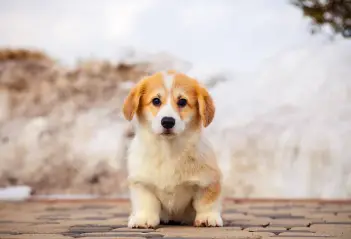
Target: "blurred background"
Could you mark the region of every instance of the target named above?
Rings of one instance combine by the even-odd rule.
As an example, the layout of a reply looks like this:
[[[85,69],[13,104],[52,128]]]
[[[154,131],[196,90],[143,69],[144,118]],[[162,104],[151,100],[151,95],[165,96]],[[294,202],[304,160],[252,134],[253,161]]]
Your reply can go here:
[[[225,196],[242,198],[351,198],[351,2],[346,0],[186,0],[99,0],[24,1],[16,0],[0,0],[0,199],[14,199],[28,196],[61,198],[66,197],[127,197],[125,155],[134,131],[121,115],[121,104],[128,91],[142,76],[159,70],[176,69],[195,77],[207,86],[215,101],[217,108],[215,120],[205,131],[215,148],[224,176]]]

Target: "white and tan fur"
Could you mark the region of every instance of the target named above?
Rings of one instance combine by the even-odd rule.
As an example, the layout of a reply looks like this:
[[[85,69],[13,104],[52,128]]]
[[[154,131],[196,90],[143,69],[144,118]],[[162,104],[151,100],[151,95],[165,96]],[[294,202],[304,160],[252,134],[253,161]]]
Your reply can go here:
[[[132,228],[153,228],[162,223],[173,221],[185,224],[192,224],[196,226],[223,226],[221,214],[221,174],[211,147],[201,133],[203,127],[207,127],[212,122],[215,112],[215,107],[212,99],[207,90],[195,80],[184,74],[171,71],[154,74],[143,79],[133,88],[125,100],[123,111],[125,118],[130,121],[135,118],[135,136],[130,145],[128,159],[128,169],[132,212],[129,218],[128,226]],[[165,134],[165,129],[161,124],[162,117],[172,117],[175,121],[174,127]],[[187,99],[187,105],[183,107],[178,104],[180,98]],[[161,103],[156,106],[153,102],[155,97],[160,99]]]

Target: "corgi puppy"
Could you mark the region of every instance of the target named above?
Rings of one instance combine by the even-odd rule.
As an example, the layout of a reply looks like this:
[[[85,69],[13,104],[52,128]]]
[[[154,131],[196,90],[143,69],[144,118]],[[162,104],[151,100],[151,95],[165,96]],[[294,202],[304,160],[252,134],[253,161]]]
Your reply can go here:
[[[163,223],[175,222],[177,223],[198,226],[218,227],[223,226],[221,211],[221,197],[222,175],[217,163],[214,152],[209,144],[202,135],[202,128],[206,127],[212,122],[215,112],[215,108],[213,100],[206,89],[196,80],[182,73],[171,71],[159,72],[141,79],[130,91],[124,102],[123,109],[124,117],[129,121],[135,120],[135,135],[128,150],[128,180],[130,192],[132,210],[127,227],[136,228],[154,228]]]

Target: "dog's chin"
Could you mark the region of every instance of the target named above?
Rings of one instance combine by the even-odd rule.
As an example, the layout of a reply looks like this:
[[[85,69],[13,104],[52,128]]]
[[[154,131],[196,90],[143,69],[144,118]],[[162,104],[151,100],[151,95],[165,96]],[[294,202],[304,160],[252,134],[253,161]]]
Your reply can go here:
[[[159,135],[165,138],[173,138],[177,136],[177,134],[171,130],[165,130]]]

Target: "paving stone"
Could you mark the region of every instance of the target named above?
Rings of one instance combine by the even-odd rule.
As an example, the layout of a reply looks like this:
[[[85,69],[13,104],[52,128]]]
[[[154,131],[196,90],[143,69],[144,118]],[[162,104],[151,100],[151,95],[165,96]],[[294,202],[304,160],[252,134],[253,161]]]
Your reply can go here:
[[[209,237],[193,237],[189,236],[179,237],[170,237],[166,236],[168,237],[163,237],[163,239],[209,239]]]
[[[271,223],[267,220],[254,219],[252,220],[235,220],[228,222],[228,225],[232,227],[239,227],[245,229],[243,228],[256,227],[265,227],[269,225]]]
[[[337,212],[337,216],[341,216],[345,218],[351,218],[351,213],[347,212]]]
[[[222,238],[249,239],[262,239],[262,236],[256,234],[252,232],[243,231],[239,230],[235,230],[217,229],[213,228],[212,230],[202,231],[196,231],[196,230],[192,232],[187,231],[183,231],[180,227],[177,231],[164,231],[165,238],[174,237],[181,237],[185,238],[189,237],[202,238]]]
[[[113,230],[113,228],[108,226],[92,225],[81,225],[79,226],[74,226],[69,228],[68,232],[77,233],[94,232],[108,232]]]
[[[67,229],[64,226],[55,224],[55,225],[27,225],[19,224],[21,225],[15,224],[5,224],[0,226],[0,234],[5,234],[6,232],[15,234],[18,233],[25,233],[29,234],[42,233],[60,233],[65,231]]]
[[[110,226],[115,228],[124,227],[127,223],[128,219],[123,220],[119,220],[110,219],[106,220],[94,220],[96,221],[90,220],[91,221],[85,220],[73,220],[61,221],[60,224],[70,226],[87,225],[87,224],[105,226]]]
[[[145,229],[133,228],[124,227],[120,228],[114,229],[111,231],[116,232],[139,232],[139,233],[141,232],[146,233],[150,232],[154,232],[157,230],[153,229]]]
[[[267,202],[253,202],[249,204],[244,202],[240,202],[242,203],[238,205],[244,205],[242,206],[248,208],[252,209],[256,208],[263,209],[267,209],[278,206],[284,206],[288,204],[286,203],[280,203],[265,201]]]
[[[71,238],[71,239],[73,238],[65,236],[58,234],[22,234],[20,235],[0,235],[0,239],[67,239]]]
[[[247,215],[252,215],[252,216],[261,218],[264,217],[274,219],[305,219],[305,217],[301,215],[293,215],[289,212],[279,211],[261,212],[260,212],[254,211],[256,212],[251,212]]]
[[[304,232],[317,232],[310,227],[292,227],[294,228],[290,228],[289,231]]]
[[[44,221],[55,221],[66,220],[70,220],[70,217],[64,216],[48,215],[50,216],[41,216],[36,218],[37,220]]]
[[[300,237],[331,237],[331,235],[327,234],[319,233],[321,234],[315,233],[310,233],[302,232],[290,231],[292,232],[288,231],[290,232],[284,232],[280,234],[279,235],[279,236],[284,237],[284,236],[288,236],[293,237],[291,236]]]
[[[350,233],[351,235],[351,227],[348,225],[341,225],[329,224],[323,225],[319,224],[321,225],[311,225],[311,227],[310,228],[318,233],[324,233],[329,234],[335,236],[340,236],[346,233]]]
[[[247,208],[243,209],[227,208],[228,209],[223,209],[222,213],[223,215],[228,214],[234,214],[236,213],[241,214],[245,213],[250,210]]]
[[[117,238],[126,237],[133,237],[152,238],[160,238],[165,237],[161,234],[157,233],[146,233],[130,232],[132,233],[124,232],[106,232],[104,233],[84,233],[79,236],[79,238],[82,237],[93,237],[97,238],[106,237],[113,237]]]
[[[118,213],[112,213],[111,216],[114,217],[128,217],[129,215],[129,213],[125,213],[122,212]]]
[[[283,232],[287,232],[287,229],[283,227],[269,227],[269,226],[264,228],[260,227],[252,227],[244,229],[245,231],[254,232],[265,232],[269,234],[271,236],[278,235]]]
[[[90,204],[92,205],[84,205],[79,207],[78,209],[81,210],[105,210],[114,208],[114,206],[108,205]]]
[[[0,220],[0,224],[9,223],[13,223],[13,221],[9,220]]]
[[[85,220],[92,221],[90,220],[94,221],[99,220],[105,220],[114,218],[112,217],[102,217],[104,216],[100,217],[98,216],[95,216],[91,217],[83,217],[78,219],[81,220]]]
[[[222,236],[235,235],[241,235],[242,237],[242,233],[241,228],[235,227],[213,228],[204,227],[200,228],[197,228],[189,226],[167,226],[156,229],[157,233],[161,233],[162,234],[166,236],[164,237],[218,237]],[[247,233],[245,235],[249,236],[253,236],[255,235],[251,233]]]
[[[11,230],[0,230],[0,236],[3,235],[15,235],[22,234],[20,232]]]
[[[327,222],[332,221],[336,221],[351,222],[351,218],[347,217],[349,216],[341,215],[331,215],[329,216],[323,217],[323,219]]]
[[[284,204],[280,205],[276,205],[275,204],[271,205],[254,205],[249,207],[250,210],[285,210],[293,208],[293,206]]]
[[[223,219],[228,220],[245,220],[254,219],[257,217],[250,215],[246,215],[242,213],[232,213],[228,214],[223,214]]]
[[[297,227],[306,227],[310,225],[311,225],[311,221],[307,220],[293,219],[287,220],[283,219],[285,220],[274,219],[276,220],[271,220],[269,225],[272,227],[282,227],[290,229],[290,228]]]
[[[184,226],[164,226],[157,228],[155,231],[162,233],[165,232],[179,232],[179,231],[192,233],[197,232],[201,233],[205,233],[222,230],[229,232],[232,231],[239,231],[242,229],[239,227],[202,227]]]
[[[319,222],[315,222],[311,225],[329,225],[327,224],[332,225],[349,225],[351,229],[351,223],[350,221],[338,220],[330,220],[332,221]]]
[[[333,214],[325,213],[314,213],[312,212],[305,216],[307,220],[308,219],[313,219],[311,218],[320,219],[327,218],[331,216],[333,216]]]
[[[98,216],[98,217],[102,216],[106,217],[110,217],[113,215],[109,214],[106,215],[104,213],[103,215],[103,211],[74,211],[75,212],[71,213],[70,218],[72,219],[76,219],[86,217],[94,217]]]
[[[326,221],[322,218],[310,218],[306,217],[306,221],[307,220],[311,222],[311,224],[318,223],[323,223]]]
[[[122,236],[124,237],[118,237],[118,239],[145,239],[145,237],[126,237]],[[98,238],[99,238],[104,239],[116,239],[116,237],[110,237],[106,236],[108,237],[102,236],[104,237],[98,237]],[[78,238],[81,239],[97,239],[97,238],[97,237],[82,237]]]
[[[303,216],[305,217],[311,215],[311,211],[305,210],[291,210],[290,212],[292,216]]]
[[[349,239],[347,238],[334,237],[320,236],[309,236],[289,235],[282,236],[278,235],[280,236],[271,237],[270,239]]]
[[[51,212],[65,212],[73,210],[71,209],[73,208],[65,207],[48,207],[44,210]]]

